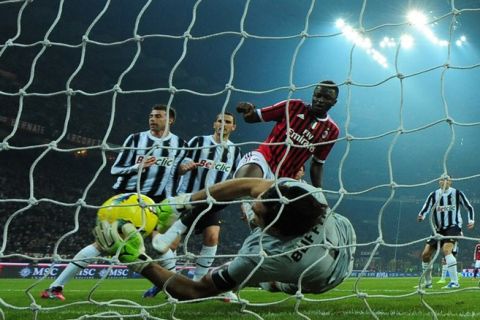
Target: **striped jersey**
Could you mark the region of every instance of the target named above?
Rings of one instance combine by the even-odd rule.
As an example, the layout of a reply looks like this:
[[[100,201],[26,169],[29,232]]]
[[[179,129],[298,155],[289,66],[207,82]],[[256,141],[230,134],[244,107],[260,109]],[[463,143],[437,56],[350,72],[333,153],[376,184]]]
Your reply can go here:
[[[480,262],[480,243],[475,246],[474,255],[474,260],[479,260]]]
[[[118,177],[113,189],[119,192],[125,192],[127,191],[136,192],[138,179],[140,182],[140,192],[150,197],[156,197],[156,200],[176,195],[175,191],[178,184],[178,166],[185,156],[185,152],[186,142],[175,134],[169,133],[165,138],[158,138],[154,136],[148,131],[137,133],[129,135],[123,145],[124,149],[118,156],[111,169],[111,174]],[[156,159],[156,163],[150,167],[146,168],[140,173],[139,168],[144,158],[153,155]]]
[[[212,134],[205,136],[197,136],[192,138],[188,143],[189,149],[187,152],[184,162],[188,161],[192,161],[198,164],[196,168],[186,173],[183,178],[177,193],[191,193],[212,185],[216,183],[224,181],[232,177],[241,159],[241,152],[240,148],[236,146],[229,140],[225,142],[226,148],[221,144],[216,143]]]
[[[423,220],[429,212],[432,211],[435,226],[437,230],[443,230],[453,226],[462,227],[462,218],[460,208],[462,205],[468,212],[468,223],[474,222],[474,209],[462,191],[451,187],[444,192],[442,189],[437,189],[431,193],[426,200],[419,214],[419,215]]]
[[[257,150],[263,154],[271,169],[275,173],[279,164],[285,155],[287,155],[279,171],[279,177],[287,177],[294,178],[296,174],[308,159],[313,155],[317,162],[324,163],[339,134],[339,129],[335,122],[327,115],[325,119],[320,119],[315,116],[311,110],[311,106],[306,104],[301,100],[294,99],[279,102],[273,105],[259,109],[257,113],[262,121],[277,121],[270,134],[264,142]],[[289,150],[286,143],[287,136],[291,139],[294,145]],[[281,143],[277,145],[268,145],[265,143]],[[314,144],[329,142],[328,144],[316,145]],[[289,128],[287,125],[287,118],[289,121]]]

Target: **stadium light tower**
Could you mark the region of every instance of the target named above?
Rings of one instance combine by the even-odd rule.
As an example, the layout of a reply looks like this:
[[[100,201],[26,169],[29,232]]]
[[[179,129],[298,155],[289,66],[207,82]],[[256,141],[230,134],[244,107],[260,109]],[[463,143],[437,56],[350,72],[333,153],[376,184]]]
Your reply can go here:
[[[346,38],[357,46],[363,49],[367,54],[371,56],[371,58],[382,66],[382,67],[387,68],[388,66],[387,60],[385,56],[384,56],[377,50],[373,47],[372,40],[369,38],[364,36],[356,30],[347,24],[342,18],[336,20],[335,24],[337,28],[341,30],[342,33]]]
[[[448,46],[449,42],[447,40],[439,39],[435,34],[428,24],[428,20],[425,14],[417,10],[411,10],[407,15],[407,19],[410,24],[415,27],[431,42],[436,45],[442,46],[443,47]]]
[[[416,10],[411,10],[407,15],[408,22],[412,25],[417,26],[421,26],[426,25],[427,21],[427,19],[425,15],[421,12]]]
[[[467,40],[466,36],[464,35],[463,34],[460,38],[455,41],[455,44],[459,47],[463,46],[464,44]]]

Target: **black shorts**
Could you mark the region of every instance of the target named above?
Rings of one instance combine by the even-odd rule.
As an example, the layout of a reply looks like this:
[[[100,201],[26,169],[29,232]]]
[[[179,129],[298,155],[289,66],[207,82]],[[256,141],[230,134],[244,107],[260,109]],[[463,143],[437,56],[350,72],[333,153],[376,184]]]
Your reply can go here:
[[[220,211],[227,206],[225,205],[214,205],[209,211],[205,212],[198,222],[195,226],[195,234],[201,234],[206,227],[213,226],[220,226]],[[207,208],[204,206],[199,206],[193,209],[193,213],[196,217],[196,215],[201,213]]]
[[[448,238],[449,236],[461,236],[462,234],[461,228],[457,226],[452,226],[445,229],[438,230],[437,233],[447,238],[445,238],[441,240],[440,241],[440,248],[441,246],[442,248],[445,243],[454,243],[458,241],[458,239],[454,238]],[[428,240],[427,239],[427,244],[431,246],[436,246],[438,241],[432,236],[433,237]]]

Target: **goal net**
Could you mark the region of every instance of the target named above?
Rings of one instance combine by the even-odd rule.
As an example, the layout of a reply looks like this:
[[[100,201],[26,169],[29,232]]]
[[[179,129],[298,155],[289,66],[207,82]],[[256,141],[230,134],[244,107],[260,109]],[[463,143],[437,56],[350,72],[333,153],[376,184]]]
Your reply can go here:
[[[36,316],[59,309],[73,309],[81,305],[116,308],[114,312],[93,308],[68,317],[113,317],[174,318],[186,306],[173,299],[153,303],[139,299],[125,299],[115,291],[107,296],[95,294],[108,276],[126,276],[122,266],[113,266],[111,258],[100,259],[89,277],[97,279],[80,301],[67,301],[60,307],[40,299],[38,293],[54,278],[53,268],[70,262],[77,251],[94,240],[91,233],[99,206],[113,194],[110,169],[129,133],[145,131],[151,106],[160,103],[176,108],[178,118],[170,130],[186,140],[194,136],[211,134],[214,116],[225,111],[234,113],[237,102],[246,101],[265,107],[282,100],[301,99],[309,103],[318,81],[332,79],[340,86],[338,103],[328,112],[340,128],[340,134],[324,166],[322,185],[331,208],[349,219],[358,233],[353,276],[332,295],[268,295],[253,302],[248,300],[248,287],[239,291],[243,299],[238,310],[260,319],[269,317],[269,308],[293,300],[291,311],[305,318],[315,318],[317,306],[326,306],[323,315],[336,314],[335,305],[330,309],[325,303],[341,300],[345,303],[361,300],[365,317],[379,318],[381,311],[372,306],[372,301],[418,296],[424,307],[422,311],[436,319],[437,313],[426,297],[441,293],[414,289],[423,279],[420,256],[425,242],[434,231],[430,217],[421,225],[415,219],[428,194],[436,188],[439,175],[450,173],[455,187],[463,191],[475,208],[478,204],[480,114],[476,106],[480,64],[478,25],[480,9],[477,1],[438,1],[427,6],[422,1],[356,1],[274,0],[94,1],[4,0],[0,4],[0,282],[10,268],[18,267],[11,275],[37,279],[20,293],[27,295],[28,307],[10,298],[12,294],[0,296],[0,319],[10,312],[29,310]],[[232,260],[250,230],[241,221],[237,202],[222,212],[222,230],[215,266]],[[256,149],[272,129],[272,123],[247,124],[237,114],[237,128],[230,139],[245,152]],[[472,267],[471,251],[480,240],[478,229],[464,230],[457,259],[459,272],[470,278]],[[408,291],[367,291],[362,283],[369,277],[413,277]],[[190,266],[202,240],[189,233],[177,255],[180,263]],[[441,252],[437,252],[431,265],[439,273]],[[207,318],[214,309],[201,310]],[[129,290],[119,281],[118,291]],[[307,162],[306,181],[310,180]],[[467,286],[459,290],[475,290]]]

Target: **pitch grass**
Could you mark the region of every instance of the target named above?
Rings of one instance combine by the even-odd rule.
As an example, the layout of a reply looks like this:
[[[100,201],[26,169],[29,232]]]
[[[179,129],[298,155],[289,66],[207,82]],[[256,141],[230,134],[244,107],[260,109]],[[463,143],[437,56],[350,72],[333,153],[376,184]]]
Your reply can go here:
[[[39,299],[40,292],[52,280],[45,280],[37,284],[29,291],[34,299],[34,305],[25,290],[34,284],[36,280],[14,279],[0,279],[0,319],[12,320],[23,319],[53,320],[76,319],[100,319],[102,314],[106,319],[170,319],[173,311],[176,318],[191,320],[257,319],[251,312],[255,313],[264,319],[303,319],[295,311],[295,298],[281,293],[270,293],[254,288],[247,288],[241,291],[241,297],[252,303],[244,309],[248,312],[242,312],[242,304],[226,303],[220,300],[211,300],[194,303],[172,305],[167,303],[164,295],[160,294],[154,299],[141,299],[142,292],[151,285],[144,279],[104,280],[94,291],[91,297],[92,301],[86,301],[91,290],[97,280],[74,280],[65,289],[66,301]],[[413,288],[418,282],[417,278],[370,279],[365,278],[358,281],[358,290],[363,294],[359,296],[353,293],[357,279],[349,279],[332,291],[319,295],[306,295],[298,308],[300,312],[312,319],[358,320],[363,319],[376,319],[370,312],[369,307],[375,314],[378,319],[446,319],[450,320],[461,319],[480,319],[480,289],[477,282],[470,279],[461,279],[462,289],[449,290],[441,289],[441,285],[436,285],[423,296]],[[35,304],[40,308],[35,319],[31,306],[36,308]],[[422,297],[427,305],[435,311],[435,315],[422,302]],[[324,301],[332,297],[333,301]],[[367,305],[362,297],[366,298]]]

